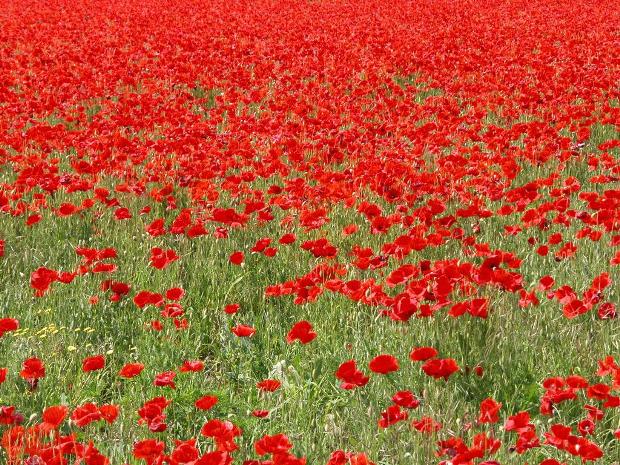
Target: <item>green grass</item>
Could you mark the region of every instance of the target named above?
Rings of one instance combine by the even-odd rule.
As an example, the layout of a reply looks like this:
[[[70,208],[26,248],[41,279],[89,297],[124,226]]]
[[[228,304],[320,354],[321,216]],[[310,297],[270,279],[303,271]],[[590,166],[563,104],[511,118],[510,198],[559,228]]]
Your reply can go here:
[[[306,274],[318,261],[298,246],[303,239],[318,237],[318,233],[299,234],[296,244],[280,247],[274,259],[247,253],[244,267],[230,266],[227,256],[235,250],[248,250],[261,237],[277,238],[285,232],[278,226],[280,217],[266,225],[231,230],[230,238],[168,236],[151,238],[144,231],[145,225],[160,214],[171,221],[178,213],[154,204],[154,212],[144,219],[137,214],[149,199],[118,195],[135,216],[127,221],[115,221],[111,210],[94,207],[95,212],[58,219],[46,211],[42,222],[29,229],[21,219],[1,219],[0,236],[6,240],[6,254],[0,261],[0,315],[19,318],[21,330],[4,336],[0,348],[1,363],[9,368],[9,379],[0,388],[0,404],[15,405],[31,424],[37,422],[44,407],[60,403],[74,407],[88,401],[119,404],[122,413],[114,425],[91,424],[77,435],[91,440],[116,463],[128,459],[135,439],[155,436],[164,439],[197,437],[205,419],[228,418],[244,430],[237,457],[253,457],[252,443],[264,434],[287,433],[294,444],[294,453],[307,456],[310,463],[324,463],[332,449],[364,451],[379,464],[431,463],[436,439],[414,431],[405,422],[381,431],[376,422],[396,390],[410,389],[423,398],[422,406],[409,417],[431,416],[445,425],[438,438],[454,435],[472,436],[463,425],[476,419],[480,401],[490,396],[503,404],[502,419],[520,410],[530,410],[541,429],[550,421],[574,423],[580,412],[563,404],[553,419],[536,415],[544,378],[579,373],[593,381],[597,359],[620,353],[620,329],[617,321],[599,321],[592,312],[573,320],[565,319],[558,302],[541,297],[541,306],[520,309],[516,295],[489,288],[484,292],[492,299],[489,319],[449,318],[443,310],[433,319],[413,319],[406,325],[379,316],[377,310],[328,292],[312,303],[294,306],[292,298],[266,299],[263,294],[266,286]],[[603,241],[575,240],[580,249],[574,258],[556,263],[552,256],[538,257],[526,239],[536,231],[509,238],[502,234],[504,224],[518,224],[519,214],[481,220],[477,242],[490,244],[491,248],[511,251],[524,259],[520,271],[527,289],[546,273],[581,293],[599,273],[607,269],[614,251]],[[54,284],[50,293],[37,299],[28,285],[30,273],[40,266],[70,271],[80,262],[73,249],[77,246],[116,248],[119,255],[113,279],[129,283],[133,292],[116,304],[99,290],[103,275],[78,276],[71,285]],[[188,292],[182,302],[190,324],[189,330],[178,331],[168,325],[160,334],[144,327],[159,315],[153,307],[138,309],[130,298],[141,289],[159,292],[180,284]],[[402,370],[386,377],[375,375],[365,389],[342,391],[333,373],[342,361],[354,358],[365,373],[371,357],[388,352],[400,359]],[[446,382],[429,379],[407,356],[413,346],[434,345],[442,356],[455,358],[462,368],[484,365],[483,378],[461,371]],[[355,243],[378,250],[387,237],[369,234],[364,224],[356,236],[342,238],[341,228],[362,218],[340,206],[331,213],[332,222],[322,229],[345,255]],[[160,395],[174,400],[167,412],[168,432],[153,435],[137,423],[137,410],[145,400]],[[506,465],[553,456],[566,460],[566,455],[544,447],[518,457],[507,450],[517,437],[495,428],[496,435],[506,443],[495,458]],[[154,374],[178,368],[185,359],[202,359],[207,363],[204,373],[177,375],[177,390],[153,387]],[[49,370],[36,391],[30,393],[17,374],[23,359],[39,355]],[[620,448],[609,432],[620,426],[620,415],[609,411],[595,438],[611,460],[620,455]],[[312,322],[319,337],[307,346],[285,344],[285,335],[294,322],[305,318]],[[405,261],[415,263],[423,259],[464,259],[460,244],[452,241],[438,248],[413,253]],[[182,258],[161,272],[147,265],[151,247],[156,246],[174,249]],[[107,353],[107,366],[103,371],[87,374],[80,371],[82,357]],[[138,378],[123,381],[115,375],[123,363],[141,360],[147,367]],[[273,394],[258,394],[254,383],[269,376],[280,379],[284,386]],[[192,401],[204,394],[217,394],[221,401],[208,413],[195,410]],[[583,190],[602,189],[586,185],[589,177],[582,162],[568,165],[561,177],[573,175],[586,184]],[[255,326],[258,331],[251,339],[238,339],[229,331],[233,321]],[[554,168],[546,167],[520,172],[514,187],[543,176]],[[610,271],[614,283],[605,298],[618,303],[620,274],[618,266]],[[241,311],[233,319],[221,311],[228,303],[241,303]],[[569,229],[555,225],[545,235],[560,230],[565,238],[572,238],[577,230],[575,222]],[[270,419],[260,420],[248,415],[255,408],[271,409]],[[367,276],[366,272],[350,269],[347,279]],[[87,298],[100,294],[100,303],[91,306]],[[395,226],[388,235],[395,237],[406,231]],[[468,232],[470,220],[459,220]],[[201,447],[209,447],[210,440],[201,439]],[[74,200],[59,195],[55,202]],[[391,260],[388,271],[399,266]]]

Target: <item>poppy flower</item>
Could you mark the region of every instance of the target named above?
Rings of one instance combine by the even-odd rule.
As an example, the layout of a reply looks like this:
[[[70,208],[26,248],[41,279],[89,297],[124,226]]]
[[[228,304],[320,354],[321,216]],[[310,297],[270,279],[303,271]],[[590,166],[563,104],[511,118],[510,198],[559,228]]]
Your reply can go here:
[[[235,451],[238,447],[235,442],[235,438],[241,435],[241,429],[228,420],[223,421],[218,419],[213,419],[206,422],[201,429],[201,434],[204,436],[214,438],[219,448],[225,451]]]
[[[164,299],[162,295],[157,293],[152,293],[144,290],[139,292],[134,296],[133,301],[139,308],[143,308],[148,305],[152,305],[158,307],[164,304]]]
[[[164,411],[171,402],[161,395],[160,397],[156,397],[146,401],[138,411],[138,414],[140,418],[139,423],[142,424],[146,423],[151,432],[162,432],[166,430],[167,426],[165,422],[166,416]]]
[[[534,426],[530,424],[530,417],[529,413],[525,411],[521,411],[514,415],[508,417],[508,418],[504,424],[504,429],[507,431],[514,431],[518,433],[522,433],[529,430]]]
[[[144,370],[144,365],[140,363],[129,363],[124,365],[119,372],[119,376],[123,378],[129,379],[137,376]]]
[[[432,358],[436,357],[438,355],[438,351],[431,347],[416,347],[418,348],[413,348],[410,354],[410,359],[413,361],[425,361]]]
[[[169,456],[169,462],[173,464],[181,464],[196,463],[200,455],[199,451],[196,447],[196,439],[192,439],[184,441],[176,439],[174,441],[175,445],[174,449]]]
[[[399,405],[391,405],[385,410],[381,414],[381,418],[378,422],[378,426],[381,428],[386,428],[394,424],[407,419],[408,415],[406,411],[403,411]]]
[[[18,425],[23,423],[24,419],[23,415],[15,410],[15,406],[0,406],[0,425]]]
[[[203,370],[204,370],[205,365],[203,361],[198,360],[194,361],[189,361],[185,360],[179,370],[181,372],[199,372]]]
[[[357,369],[355,360],[349,360],[349,361],[342,363],[337,370],[335,374],[337,378],[341,381],[341,388],[348,390],[364,386],[369,382],[369,377],[365,376],[361,371]]]
[[[593,435],[595,432],[596,426],[592,419],[588,418],[587,419],[581,420],[578,424],[577,428],[581,436]]]
[[[218,399],[216,396],[212,396],[208,395],[200,398],[196,400],[194,404],[198,409],[203,410],[209,410],[218,403]]]
[[[359,227],[355,224],[349,224],[343,228],[342,233],[343,236],[348,236],[353,234],[358,231]]]
[[[292,448],[292,444],[286,435],[282,434],[278,434],[271,436],[267,435],[255,442],[255,450],[257,454],[261,456],[269,454],[285,454]]]
[[[239,265],[243,264],[244,260],[244,253],[240,251],[235,251],[237,252],[232,253],[229,258],[229,262],[234,265]]]
[[[227,314],[232,315],[237,313],[238,312],[240,308],[240,304],[234,303],[236,304],[229,304],[224,307],[224,312]]]
[[[156,375],[153,382],[153,386],[164,387],[170,387],[174,390],[176,387],[174,380],[176,376],[176,372],[172,371],[167,371]]]
[[[185,294],[185,290],[179,287],[174,287],[169,289],[168,289],[165,294],[166,298],[169,300],[178,301],[182,299]]]
[[[160,236],[166,234],[165,224],[163,218],[159,218],[154,220],[150,224],[146,226],[146,231],[150,236],[155,237]],[[149,212],[144,212],[147,213]]]
[[[295,234],[289,233],[287,233],[280,237],[281,238],[277,241],[281,244],[286,245],[291,244],[295,242],[296,238]]]
[[[348,458],[346,453],[342,450],[337,450],[332,452],[328,461],[325,465],[344,465],[348,462]]]
[[[124,220],[132,218],[132,215],[128,208],[122,207],[115,210],[114,215],[117,220]]]
[[[497,402],[491,398],[486,398],[481,402],[480,407],[480,413],[478,419],[478,423],[496,423],[500,420],[498,414],[502,404]]]
[[[307,320],[303,320],[294,324],[293,326],[287,335],[287,343],[291,344],[297,340],[303,344],[307,344],[316,338],[317,334],[314,332],[313,327]]]
[[[399,365],[398,361],[394,356],[387,354],[383,354],[375,357],[370,361],[369,365],[369,369],[374,372],[380,374],[388,374],[396,371],[399,369]]]
[[[271,379],[266,379],[257,383],[257,386],[259,390],[266,392],[273,392],[277,390],[281,385],[281,383],[279,380]]]
[[[164,269],[168,266],[175,261],[179,259],[179,257],[173,249],[169,249],[165,250],[158,247],[151,248],[150,264],[155,268],[160,270]]]
[[[244,325],[238,325],[232,328],[232,332],[238,337],[250,337],[254,335],[256,331],[256,329],[250,326]]]
[[[26,220],[26,226],[31,227],[41,221],[42,217],[42,215],[40,214],[33,214],[29,216],[28,216]]]
[[[139,460],[144,460],[147,464],[152,465],[159,459],[164,457],[165,447],[164,442],[153,439],[140,440],[134,444],[132,453],[133,457]]]
[[[437,379],[443,378],[446,382],[451,375],[459,370],[459,367],[454,359],[449,358],[447,359],[432,359],[427,361],[422,365],[422,369],[427,375]]]
[[[103,419],[110,424],[114,423],[120,411],[119,407],[117,405],[107,404],[99,407],[99,410]]]
[[[60,425],[66,418],[69,410],[67,406],[59,405],[57,406],[53,406],[46,408],[43,412],[42,417],[44,428],[48,430],[52,430],[57,429]]]
[[[58,272],[44,267],[40,267],[32,273],[30,279],[30,283],[31,287],[35,290],[35,295],[39,297],[43,296],[49,289],[52,283],[58,280],[59,276]]]
[[[0,337],[2,337],[5,333],[13,331],[19,329],[19,322],[17,319],[11,318],[4,318],[0,319]]]
[[[417,408],[420,404],[420,402],[416,396],[410,391],[400,391],[395,393],[391,400],[396,404],[402,407],[406,408],[413,409]]]
[[[78,427],[83,428],[89,424],[98,421],[102,419],[103,417],[99,409],[95,403],[89,402],[77,407],[72,413],[71,419]]]
[[[438,431],[442,429],[442,424],[427,416],[421,418],[418,420],[412,420],[411,426],[418,431],[423,433],[430,434]]]
[[[23,379],[27,381],[31,389],[36,389],[38,382],[38,380],[44,377],[46,373],[45,368],[43,361],[35,357],[27,359],[23,362],[22,366],[22,370],[20,371],[20,375]]]
[[[83,372],[87,372],[96,371],[104,368],[105,364],[105,357],[102,355],[98,355],[85,358],[82,363],[82,368]]]

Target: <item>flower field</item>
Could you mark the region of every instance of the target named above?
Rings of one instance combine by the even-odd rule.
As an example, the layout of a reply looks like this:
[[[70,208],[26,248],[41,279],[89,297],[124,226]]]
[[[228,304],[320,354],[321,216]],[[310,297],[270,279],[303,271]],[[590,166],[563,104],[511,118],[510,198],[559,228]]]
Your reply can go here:
[[[0,465],[527,465],[620,465],[620,2],[585,0],[390,0],[0,0]]]

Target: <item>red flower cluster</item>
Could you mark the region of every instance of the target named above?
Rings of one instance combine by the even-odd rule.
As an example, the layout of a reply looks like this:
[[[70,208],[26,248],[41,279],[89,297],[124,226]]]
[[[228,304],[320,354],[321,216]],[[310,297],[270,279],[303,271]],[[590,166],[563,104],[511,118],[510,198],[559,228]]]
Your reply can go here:
[[[415,323],[493,329],[509,313],[536,311],[544,304],[565,324],[611,326],[618,323],[618,271],[620,264],[620,68],[618,42],[620,3],[585,0],[426,1],[380,0],[215,2],[194,1],[16,0],[0,7],[0,269],[15,281],[2,282],[0,336],[3,352],[20,358],[0,369],[0,386],[30,397],[22,404],[0,406],[1,445],[9,465],[111,464],[89,439],[101,431],[136,422],[158,438],[136,437],[130,449],[134,459],[150,465],[228,465],[241,458],[244,465],[306,465],[287,434],[264,430],[287,405],[286,396],[307,383],[333,387],[334,373],[342,389],[336,394],[359,402],[371,391],[396,393],[383,406],[369,405],[379,428],[409,428],[418,439],[432,441],[442,465],[494,465],[503,440],[517,436],[508,449],[519,455],[543,447],[584,461],[615,460],[604,451],[619,449],[620,367],[612,355],[598,362],[597,383],[586,377],[589,352],[571,374],[530,381],[530,398],[541,380],[539,411],[523,410],[493,385],[495,365],[473,361],[476,385],[469,386],[468,345],[457,348],[413,331]],[[118,316],[165,354],[166,366],[113,351],[74,359],[78,379],[60,387],[49,382],[65,366],[35,344],[18,345],[19,337],[40,323],[27,304],[15,309],[3,302],[27,290],[39,303],[82,285],[91,289],[83,297],[93,311]],[[316,371],[264,370],[263,359],[250,379],[231,374],[231,385],[194,389],[222,365],[208,345],[213,341],[247,351],[262,348],[286,350],[286,361],[319,360]],[[256,290],[267,306],[288,298],[294,311],[264,316],[241,294],[207,309],[185,266],[207,249],[219,258],[212,274],[236,275],[234,283],[216,283],[234,293],[238,283],[263,283]],[[324,304],[324,297],[338,299],[344,311],[376,317],[382,330],[419,337],[407,363],[403,346],[371,326],[345,342],[324,334],[340,328],[306,309]],[[37,232],[69,244],[57,231],[73,231],[81,223],[90,236],[61,260],[25,250],[23,237]],[[448,426],[427,391],[454,387],[475,399],[459,432]],[[326,465],[374,465],[366,453],[335,450]],[[133,256],[108,234],[110,224],[143,246],[139,256]],[[72,405],[41,405],[42,415],[17,411],[51,399]],[[25,257],[35,257],[21,273],[4,272]],[[74,390],[88,383],[99,383],[80,401]],[[226,398],[245,390],[248,405]],[[193,329],[206,320],[213,334],[201,334]],[[585,281],[578,286],[566,272],[575,269]],[[81,304],[61,296],[67,313]],[[554,415],[567,404],[572,413],[561,420]],[[176,353],[189,340],[197,353]],[[380,345],[364,353],[364,339]],[[175,431],[183,421],[193,433]],[[267,273],[267,281],[244,279]],[[127,412],[125,394],[136,402]],[[559,465],[559,461],[547,458],[540,465]],[[595,249],[597,259],[581,260]]]

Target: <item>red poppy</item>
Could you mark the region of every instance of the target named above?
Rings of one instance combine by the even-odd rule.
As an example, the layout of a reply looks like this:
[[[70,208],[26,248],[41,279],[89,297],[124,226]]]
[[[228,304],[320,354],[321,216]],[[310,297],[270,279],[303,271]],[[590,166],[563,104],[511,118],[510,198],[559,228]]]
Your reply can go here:
[[[107,404],[100,407],[99,406],[99,410],[103,419],[108,423],[111,424],[116,420],[120,411],[119,407],[117,405]]]
[[[406,411],[402,411],[400,405],[390,405],[386,410],[381,413],[381,418],[378,422],[378,426],[381,428],[386,428],[394,424],[407,419],[408,415]]]
[[[422,365],[422,369],[427,375],[431,376],[436,379],[443,378],[447,381],[451,375],[459,370],[459,367],[454,359],[449,358],[447,359],[432,359],[427,361]]]
[[[307,344],[316,338],[317,334],[314,332],[313,327],[308,321],[303,320],[294,324],[287,336],[286,341],[290,344],[297,340],[303,344]]]
[[[105,357],[102,355],[98,355],[85,358],[82,363],[82,371],[87,372],[96,371],[104,368],[105,364]]]
[[[273,392],[278,389],[281,385],[281,383],[279,380],[271,379],[266,379],[257,383],[257,386],[259,390],[267,392]]]
[[[240,251],[235,251],[237,252],[232,253],[229,258],[229,262],[234,265],[241,265],[244,261],[244,253]]]
[[[499,411],[502,405],[491,398],[486,398],[481,402],[480,407],[480,413],[478,419],[478,423],[497,423],[499,420]]]
[[[179,259],[179,257],[173,249],[169,249],[165,250],[158,247],[155,247],[151,249],[150,263],[153,267],[161,270],[165,268],[175,261]]]
[[[530,422],[530,417],[529,413],[525,411],[521,411],[514,415],[509,417],[506,421],[503,428],[507,431],[514,431],[518,433],[522,433],[529,430],[533,428],[533,426]]]
[[[203,370],[204,370],[205,365],[203,361],[198,360],[194,361],[189,361],[185,360],[179,370],[181,372],[199,372]]]
[[[151,465],[155,464],[158,459],[163,459],[164,457],[165,446],[164,442],[153,439],[147,439],[145,440],[139,441],[134,444],[132,455],[137,459],[146,461],[147,464]]]
[[[196,400],[194,404],[198,409],[203,410],[209,410],[218,403],[218,399],[216,396],[212,396],[208,395],[200,398]]]
[[[44,428],[50,430],[57,429],[60,425],[66,419],[69,409],[65,406],[60,405],[56,406],[52,406],[47,408],[43,411],[42,417]]]
[[[255,449],[257,454],[262,456],[268,454],[283,454],[288,452],[292,447],[292,445],[289,440],[287,436],[283,434],[275,434],[277,435],[269,436],[267,435],[258,440],[255,444]]]
[[[44,267],[40,267],[31,274],[30,283],[31,287],[36,290],[35,295],[39,297],[43,296],[48,290],[53,282],[57,281],[59,278],[58,272]]]
[[[42,217],[42,215],[38,214],[33,214],[29,216],[28,217],[26,221],[26,226],[30,227],[36,224],[41,221]]]
[[[432,358],[436,357],[438,355],[438,351],[431,347],[416,347],[418,348],[413,348],[410,354],[410,359],[413,361],[425,361]]]
[[[22,369],[20,372],[20,376],[27,381],[31,381],[39,379],[45,377],[45,367],[43,361],[35,357],[27,359],[23,362]]]
[[[430,433],[436,432],[442,429],[442,424],[429,417],[423,417],[418,420],[414,420],[411,424],[413,428],[423,433],[432,434]]]
[[[167,426],[165,422],[166,416],[164,411],[171,402],[164,397],[160,396],[146,401],[138,411],[140,418],[139,423],[141,424],[146,423],[150,431],[155,432],[162,432],[166,430]]]
[[[402,407],[413,409],[417,408],[420,404],[420,402],[416,396],[410,391],[399,391],[392,396],[392,401],[396,404]]]
[[[177,388],[173,380],[176,376],[176,372],[172,371],[167,371],[157,374],[155,377],[153,383],[154,386],[165,387],[170,387],[173,389]]]
[[[139,308],[143,308],[147,305],[153,305],[158,307],[164,304],[163,295],[156,293],[152,293],[148,291],[139,291],[134,297],[133,301]]]
[[[119,376],[127,379],[135,377],[139,375],[144,369],[144,365],[140,363],[129,363],[124,365],[119,372]]]
[[[71,419],[78,427],[82,428],[93,422],[101,420],[103,417],[101,413],[96,404],[89,402],[91,403],[86,403],[76,408],[71,415]]]
[[[370,361],[369,365],[369,369],[375,373],[384,374],[388,374],[396,371],[399,369],[399,365],[398,360],[394,356],[387,354],[383,354],[375,357]]]
[[[169,289],[168,289],[165,294],[166,298],[169,300],[178,301],[182,299],[185,294],[185,290],[179,287],[174,287]]]
[[[234,327],[233,326],[232,331],[236,336],[241,337],[250,337],[254,335],[256,331],[256,329],[250,326],[244,325],[238,325]]]
[[[237,303],[233,304],[229,304],[224,307],[224,312],[227,314],[231,315],[235,314],[239,311],[240,307],[240,304],[235,304]]]
[[[296,238],[295,234],[289,233],[282,235],[282,237],[277,241],[281,244],[286,245],[291,244],[295,242]]]
[[[19,329],[19,322],[17,319],[11,318],[4,318],[0,319],[0,337],[2,337],[5,333],[13,331]]]
[[[355,360],[349,360],[349,361],[342,363],[337,370],[335,374],[338,379],[341,380],[341,388],[348,390],[364,386],[369,382],[369,377],[365,376],[361,371],[357,369]]]

